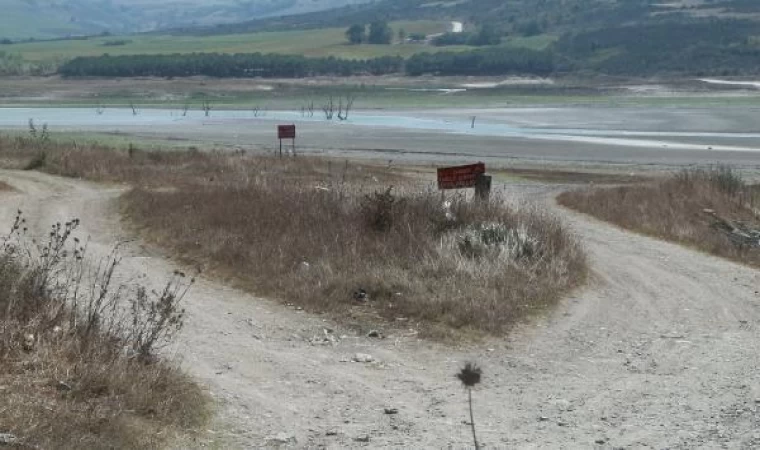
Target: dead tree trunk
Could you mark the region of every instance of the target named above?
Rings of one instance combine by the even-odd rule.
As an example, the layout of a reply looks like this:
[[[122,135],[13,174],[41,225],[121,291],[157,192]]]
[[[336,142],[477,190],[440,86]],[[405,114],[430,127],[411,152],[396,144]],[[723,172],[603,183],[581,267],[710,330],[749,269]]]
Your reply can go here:
[[[325,115],[326,120],[332,120],[334,116],[334,112],[335,108],[334,100],[332,96],[330,96],[328,101],[322,108]]]
[[[350,111],[352,107],[355,100],[355,96],[351,95],[346,95],[346,101],[345,110],[343,107],[343,103],[341,98],[341,104],[340,111],[338,117],[342,122],[348,119]]]

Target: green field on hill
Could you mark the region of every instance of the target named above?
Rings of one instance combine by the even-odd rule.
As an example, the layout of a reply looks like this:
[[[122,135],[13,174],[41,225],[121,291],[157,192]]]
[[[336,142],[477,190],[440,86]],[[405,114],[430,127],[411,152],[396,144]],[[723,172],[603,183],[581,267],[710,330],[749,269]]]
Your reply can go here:
[[[407,57],[420,52],[459,51],[471,48],[466,46],[437,47],[420,43],[396,43],[388,45],[348,45],[343,28],[318,29],[209,36],[140,35],[97,37],[79,40],[42,41],[0,46],[0,50],[20,55],[27,62],[61,62],[80,56],[152,54],[195,53],[217,52],[222,53],[276,53],[302,55],[312,57],[332,56],[341,58],[360,59],[388,56],[398,56]],[[417,33],[431,35],[448,31],[451,25],[449,21],[403,21],[390,24],[396,34],[402,29],[409,35]],[[553,36],[543,35],[526,38],[518,37],[504,40],[504,46],[542,49],[556,40]]]

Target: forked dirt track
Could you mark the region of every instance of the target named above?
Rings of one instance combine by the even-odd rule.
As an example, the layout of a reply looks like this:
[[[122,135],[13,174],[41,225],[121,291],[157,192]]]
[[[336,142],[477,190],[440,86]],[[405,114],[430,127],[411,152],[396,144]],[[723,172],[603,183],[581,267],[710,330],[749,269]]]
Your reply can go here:
[[[755,270],[626,231],[565,211],[559,211],[584,239],[594,273],[590,285],[566,300],[548,316],[520,327],[509,338],[456,349],[418,340],[410,333],[394,332],[384,340],[362,337],[320,318],[203,279],[184,298],[189,317],[175,354],[184,367],[208,387],[218,401],[218,416],[205,437],[182,445],[196,448],[208,443],[223,448],[246,448],[278,445],[277,435],[291,447],[465,447],[471,444],[465,395],[454,376],[463,361],[475,361],[484,368],[484,383],[474,395],[479,438],[488,448],[758,448],[760,442],[760,278]],[[0,177],[19,191],[0,197],[0,226],[10,226],[17,209],[22,209],[35,232],[43,234],[52,223],[78,217],[84,224],[79,236],[91,236],[90,252],[102,254],[129,237],[120,225],[116,201],[122,190],[30,172],[5,172]],[[134,240],[123,247],[122,277],[159,287],[177,266]],[[324,337],[328,327],[339,340],[335,345],[315,345],[308,340]],[[357,353],[371,354],[375,363],[348,362]],[[385,408],[397,408],[398,414],[385,414]],[[525,191],[515,186],[515,196]]]

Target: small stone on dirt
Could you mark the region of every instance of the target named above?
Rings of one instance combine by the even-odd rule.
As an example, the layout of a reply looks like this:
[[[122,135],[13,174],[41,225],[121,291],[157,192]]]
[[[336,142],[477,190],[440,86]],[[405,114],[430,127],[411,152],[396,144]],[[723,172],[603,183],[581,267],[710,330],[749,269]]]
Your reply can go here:
[[[18,443],[18,442],[17,438],[13,435],[8,433],[0,433],[0,445],[13,445]]]
[[[368,354],[358,353],[353,356],[353,360],[354,362],[365,363],[370,363],[374,361],[374,358],[370,355]]]
[[[366,443],[370,442],[370,436],[368,435],[363,435],[365,436],[361,436],[354,438],[354,441],[358,442],[362,442]]]
[[[375,330],[371,330],[368,334],[367,336],[370,338],[381,338],[384,336],[379,331]]]
[[[24,334],[23,344],[23,348],[25,351],[30,352],[34,350],[36,341],[35,336],[32,334],[26,334],[25,336]]]
[[[220,366],[220,367],[216,372],[217,375],[220,375],[226,372],[232,371],[233,368],[231,364],[227,363]]]
[[[327,437],[328,436],[335,436],[339,433],[338,432],[337,430],[329,430],[325,433]]]
[[[384,411],[386,415],[393,415],[398,414],[398,409],[394,408],[385,408]]]
[[[295,435],[283,432],[271,437],[266,439],[267,443],[271,445],[286,445],[298,443]]]
[[[607,441],[607,439],[598,439],[594,442],[599,445],[604,445]]]
[[[358,302],[366,302],[370,299],[367,293],[364,289],[361,288],[359,289],[353,293],[353,299]]]
[[[537,419],[541,422],[545,422],[549,420],[549,418],[545,416],[541,416]]]

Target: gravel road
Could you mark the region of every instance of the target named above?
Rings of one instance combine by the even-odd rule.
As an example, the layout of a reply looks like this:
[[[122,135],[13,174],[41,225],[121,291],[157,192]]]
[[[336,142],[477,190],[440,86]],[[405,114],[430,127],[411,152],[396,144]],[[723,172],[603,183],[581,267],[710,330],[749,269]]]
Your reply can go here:
[[[760,327],[760,282],[757,271],[675,245],[632,234],[570,212],[557,209],[584,239],[594,272],[590,284],[561,303],[551,314],[519,327],[508,339],[495,339],[475,345],[453,348],[416,339],[413,332],[392,331],[385,339],[367,338],[319,317],[206,280],[199,281],[185,300],[189,315],[181,340],[172,355],[218,399],[219,412],[207,436],[182,447],[252,448],[266,446],[300,447],[352,447],[461,448],[471,445],[465,392],[453,376],[464,361],[475,361],[484,368],[484,382],[473,395],[480,441],[490,448],[757,448],[760,444]],[[4,194],[0,203],[0,226],[9,226],[18,207],[23,210],[33,229],[42,234],[51,223],[77,217],[84,223],[80,235],[92,237],[91,251],[98,255],[131,236],[120,226],[116,201],[122,189],[29,172],[0,171],[0,177],[19,191]],[[125,245],[121,277],[159,286],[177,266],[157,252],[133,240]],[[373,362],[350,362],[357,353],[372,355]],[[507,188],[519,196],[527,192],[520,185]]]

